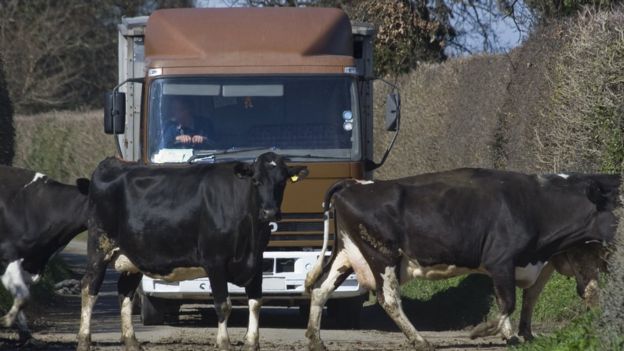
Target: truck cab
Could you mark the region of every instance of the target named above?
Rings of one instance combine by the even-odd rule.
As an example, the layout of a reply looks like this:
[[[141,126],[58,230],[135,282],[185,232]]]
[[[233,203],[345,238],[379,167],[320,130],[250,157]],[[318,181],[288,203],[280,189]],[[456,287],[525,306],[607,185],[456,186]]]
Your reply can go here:
[[[306,307],[309,298],[304,291],[305,276],[318,257],[323,240],[322,202],[326,189],[336,181],[347,178],[368,179],[372,177],[373,139],[373,28],[365,24],[352,24],[342,10],[317,8],[228,8],[224,9],[176,9],[158,10],[148,17],[124,18],[119,26],[119,86],[108,96],[105,117],[105,131],[115,136],[119,154],[125,160],[157,165],[182,165],[198,162],[252,161],[261,153],[272,151],[286,156],[291,164],[306,165],[309,171],[307,179],[287,185],[284,196],[281,220],[270,223],[272,235],[263,257],[263,295],[266,303]],[[205,278],[179,282],[168,282],[144,276],[141,286],[141,311],[144,324],[160,324],[167,314],[176,316],[182,303],[210,300],[211,292],[209,280]],[[348,315],[339,323],[352,328],[353,313],[359,313],[365,292],[352,274],[335,292],[331,299],[341,299],[339,303],[329,304],[329,308]],[[230,284],[229,291],[233,299],[244,298],[244,288]]]

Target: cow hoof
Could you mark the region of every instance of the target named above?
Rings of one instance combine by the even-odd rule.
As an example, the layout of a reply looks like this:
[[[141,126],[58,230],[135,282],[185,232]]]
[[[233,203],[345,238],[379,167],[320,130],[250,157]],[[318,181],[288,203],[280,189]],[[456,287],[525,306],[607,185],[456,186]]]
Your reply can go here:
[[[35,339],[31,337],[27,339],[19,339],[19,347],[22,349],[27,349],[44,348],[45,344],[44,342]]]
[[[260,350],[259,345],[260,344],[246,344],[242,347],[242,351],[258,351]]]
[[[136,338],[130,338],[125,340],[124,341],[124,350],[127,351],[143,351],[143,349],[140,344],[137,340]]]
[[[24,345],[34,340],[30,331],[18,331],[19,339],[18,339],[20,344]]]
[[[487,321],[481,323],[474,328],[473,329],[470,334],[470,339],[475,339],[479,337],[489,336],[494,335],[497,333],[498,326],[496,321]]]
[[[516,336],[511,336],[510,338],[506,339],[506,342],[507,346],[512,346],[519,345],[520,343],[520,341],[518,337]]]
[[[319,339],[317,340],[310,340],[309,344],[308,345],[308,350],[311,351],[325,351],[327,350],[323,342]]]
[[[527,332],[521,332],[520,331],[519,336],[523,338],[524,342],[529,342],[534,340],[535,338],[535,334],[534,336],[532,332],[529,331]]]
[[[228,341],[227,343],[223,343],[215,345],[217,349],[217,350],[222,351],[231,351],[232,349],[232,347],[230,343]]]
[[[417,351],[434,351],[435,349],[435,347],[431,344],[426,341],[415,341],[411,343],[412,348]]]
[[[4,328],[8,328],[12,327],[13,323],[13,320],[6,315],[0,319],[0,323]]]
[[[79,337],[78,340],[78,344],[76,348],[76,351],[88,351],[90,350],[91,338],[89,337]]]
[[[76,351],[90,351],[90,343],[86,342],[79,342],[76,348]]]

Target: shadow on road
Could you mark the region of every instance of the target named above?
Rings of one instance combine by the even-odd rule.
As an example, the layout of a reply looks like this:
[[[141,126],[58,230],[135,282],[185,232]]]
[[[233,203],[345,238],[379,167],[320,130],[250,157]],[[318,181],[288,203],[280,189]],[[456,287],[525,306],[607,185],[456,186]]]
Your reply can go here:
[[[428,302],[404,298],[403,303],[405,312],[417,329],[425,331],[463,330],[484,320],[490,310],[492,287],[489,277],[475,275],[464,280],[457,286],[436,294]],[[94,310],[93,321],[93,332],[118,332],[120,327],[119,309],[116,284],[119,274],[113,270],[108,269]],[[45,315],[38,319],[36,330],[59,331],[78,330],[80,307],[80,296],[63,296],[55,299],[49,309],[54,315]],[[286,307],[264,306],[261,311],[261,328],[306,329],[307,321],[299,311],[298,307]],[[173,327],[196,328],[214,328],[217,324],[217,317],[212,305],[199,304],[197,305],[185,305],[181,310],[179,321],[168,324]],[[378,304],[362,308],[360,330],[400,331]],[[73,243],[62,253],[62,257],[68,265],[77,275],[78,280],[84,272],[86,247],[85,243]],[[248,319],[248,311],[245,303],[244,306],[235,306],[228,324],[233,327],[246,327]],[[322,329],[339,329],[335,321],[324,313]],[[139,316],[135,316],[134,321],[140,331],[141,323]]]

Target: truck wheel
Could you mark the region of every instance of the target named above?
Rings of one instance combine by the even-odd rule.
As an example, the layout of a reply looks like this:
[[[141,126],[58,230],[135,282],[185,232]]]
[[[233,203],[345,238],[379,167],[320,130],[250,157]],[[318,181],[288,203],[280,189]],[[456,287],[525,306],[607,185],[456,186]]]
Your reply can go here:
[[[160,299],[143,295],[141,297],[141,318],[144,325],[162,325],[165,320],[165,309],[164,302]]]
[[[132,301],[132,315],[140,315],[141,313],[141,308],[142,298],[144,294],[143,293],[141,286],[139,286],[136,290],[133,296]]]
[[[310,303],[308,302],[303,302],[299,305],[298,310],[299,308],[299,317],[307,323],[309,319],[310,311]]]
[[[179,322],[181,304],[174,300],[167,300],[167,301],[166,305],[164,309],[165,313],[165,322],[170,324],[174,324]]]
[[[362,296],[357,297],[331,300],[328,303],[328,313],[330,317],[334,319],[338,328],[343,329],[358,329],[360,326],[360,318],[364,300]]]
[[[132,315],[140,315],[141,313],[141,296],[136,292],[132,299]]]

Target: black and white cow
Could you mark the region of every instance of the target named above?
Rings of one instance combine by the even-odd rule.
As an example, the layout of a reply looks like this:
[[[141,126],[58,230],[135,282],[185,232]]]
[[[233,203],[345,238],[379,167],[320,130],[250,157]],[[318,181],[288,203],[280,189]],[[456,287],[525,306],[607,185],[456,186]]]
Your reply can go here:
[[[278,219],[287,179],[294,181],[307,175],[307,168],[302,166],[288,167],[282,157],[273,153],[266,153],[259,156],[253,164],[240,163],[202,164],[174,167],[137,165],[110,158],[102,161],[94,172],[90,189],[90,212],[88,248],[89,262],[82,283],[82,305],[81,322],[78,338],[78,350],[88,350],[90,346],[90,322],[92,310],[108,264],[112,263],[121,274],[117,285],[121,303],[121,320],[122,338],[128,351],[140,349],[131,322],[131,299],[142,275],[170,281],[176,281],[208,276],[210,281],[218,320],[217,348],[224,350],[230,350],[227,322],[231,309],[227,288],[227,281],[245,287],[249,302],[250,315],[245,347],[252,350],[258,349],[258,317],[261,304],[262,256],[270,235],[269,221]]]
[[[546,262],[555,255],[584,243],[609,241],[613,237],[616,223],[612,210],[618,197],[597,178],[585,177],[552,177],[482,169],[461,169],[387,181],[345,181],[337,183],[328,191],[324,205],[326,219],[330,218],[329,207],[333,202],[337,236],[331,257],[325,266],[320,259],[306,279],[306,286],[311,293],[310,317],[306,334],[311,350],[325,349],[320,337],[320,321],[323,306],[333,290],[354,271],[360,284],[375,291],[380,304],[408,338],[414,349],[432,348],[415,329],[402,310],[399,285],[414,278],[441,279],[472,273],[487,274],[492,278],[501,315],[494,320],[482,323],[473,329],[471,337],[500,334],[507,340],[514,338],[509,318],[515,307],[515,287],[528,288],[534,284]]]
[[[14,299],[12,307],[1,320],[3,326],[10,327],[16,324],[19,331],[20,341],[27,341],[31,336],[23,310],[29,298],[29,286],[38,280],[49,259],[79,233],[85,230],[87,225],[89,180],[85,179],[78,179],[75,186],[60,183],[42,174],[28,170],[5,166],[0,166],[0,270],[4,287],[10,292]]]

